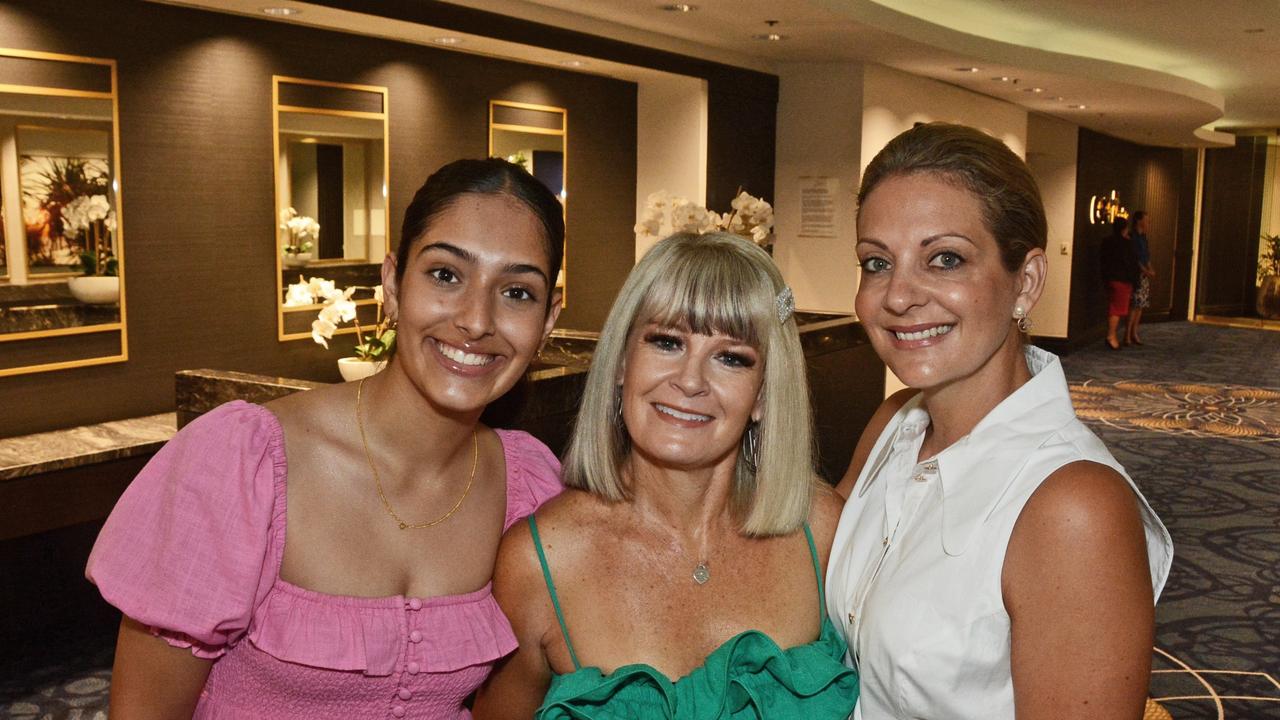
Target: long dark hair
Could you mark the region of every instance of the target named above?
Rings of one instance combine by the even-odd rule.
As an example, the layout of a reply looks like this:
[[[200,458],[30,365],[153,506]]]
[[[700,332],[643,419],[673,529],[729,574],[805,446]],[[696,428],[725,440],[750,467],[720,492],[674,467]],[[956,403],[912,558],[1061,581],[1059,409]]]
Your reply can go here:
[[[397,255],[396,280],[402,280],[413,245],[422,238],[435,218],[466,194],[508,195],[524,204],[539,221],[543,228],[551,280],[557,277],[562,263],[565,231],[562,205],[553,193],[542,183],[521,167],[500,158],[464,159],[446,164],[431,175],[417,192],[406,210]]]

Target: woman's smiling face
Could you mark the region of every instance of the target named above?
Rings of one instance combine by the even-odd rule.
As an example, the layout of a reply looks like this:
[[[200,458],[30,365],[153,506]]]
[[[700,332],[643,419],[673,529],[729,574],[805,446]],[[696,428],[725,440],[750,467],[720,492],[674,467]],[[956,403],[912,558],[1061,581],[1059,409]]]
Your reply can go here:
[[[656,466],[685,470],[710,468],[725,462],[732,469],[745,427],[756,409],[763,378],[763,358],[758,349],[722,332],[709,335],[692,332],[687,328],[648,323],[633,329],[628,339],[623,375],[622,396],[623,419],[634,451]]]
[[[508,391],[522,375],[553,326],[559,311],[558,292],[548,308],[548,294],[553,292],[543,227],[535,215],[521,202],[505,194],[464,193],[434,218],[421,238],[415,240],[400,280],[396,282],[394,261],[384,263],[383,280],[388,290],[387,311],[396,317],[398,325],[396,360],[424,397],[441,411],[460,413],[476,412]]]
[[[1023,272],[1009,272],[1001,262],[1000,248],[987,225],[978,198],[960,184],[933,173],[921,172],[889,177],[872,190],[860,208],[856,251],[862,270],[855,308],[878,354],[903,382],[914,388],[936,389],[978,374],[997,353],[1021,350],[1011,319],[1016,305],[1029,312],[1039,292],[1025,293]]]

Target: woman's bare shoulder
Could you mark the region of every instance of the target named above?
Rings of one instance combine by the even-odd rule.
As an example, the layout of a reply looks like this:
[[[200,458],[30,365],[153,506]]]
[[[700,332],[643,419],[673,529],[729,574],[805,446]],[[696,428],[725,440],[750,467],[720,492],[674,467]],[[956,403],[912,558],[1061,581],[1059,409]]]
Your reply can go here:
[[[837,529],[845,499],[837,493],[834,488],[824,482],[816,481],[813,500],[808,520],[812,534],[822,562],[824,566]]]

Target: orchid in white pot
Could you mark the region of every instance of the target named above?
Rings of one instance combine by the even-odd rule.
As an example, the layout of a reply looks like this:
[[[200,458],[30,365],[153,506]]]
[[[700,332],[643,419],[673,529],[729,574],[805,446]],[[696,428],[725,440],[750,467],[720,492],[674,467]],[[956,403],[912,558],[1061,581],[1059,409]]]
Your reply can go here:
[[[294,208],[290,207],[281,211],[279,229],[283,231],[285,236],[285,241],[282,246],[285,265],[290,267],[303,266],[312,259],[313,240],[318,240],[320,225],[311,217],[298,214]]]
[[[84,275],[67,280],[70,293],[81,302],[88,304],[116,304],[119,300],[120,288],[118,259],[113,255],[111,238],[117,229],[116,214],[105,194],[78,196],[62,207],[61,212],[64,236],[70,240],[79,240],[83,249],[79,254],[78,260]]]
[[[340,326],[348,322],[353,324],[356,336],[355,357],[339,358],[339,369],[344,379],[350,381],[371,375],[383,369],[393,353],[396,335],[394,324],[383,312],[383,286],[351,286],[344,289],[337,288],[334,281],[317,277],[306,279],[299,275],[299,282],[288,285],[284,306],[297,307],[318,304],[323,305],[312,325],[312,339],[328,349],[328,343]],[[359,291],[371,291],[376,305],[376,318],[372,328],[362,327],[358,319],[356,302],[352,296]]]

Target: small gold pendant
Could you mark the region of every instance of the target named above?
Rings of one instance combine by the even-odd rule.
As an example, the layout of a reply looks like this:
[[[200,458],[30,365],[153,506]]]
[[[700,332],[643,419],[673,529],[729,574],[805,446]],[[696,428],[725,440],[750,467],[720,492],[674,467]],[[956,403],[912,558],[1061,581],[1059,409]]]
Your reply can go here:
[[[693,571],[693,578],[697,584],[702,585],[708,582],[710,578],[708,566],[704,563],[699,563]]]
[[[399,529],[403,530],[407,529],[408,525],[404,522],[399,522]]]

